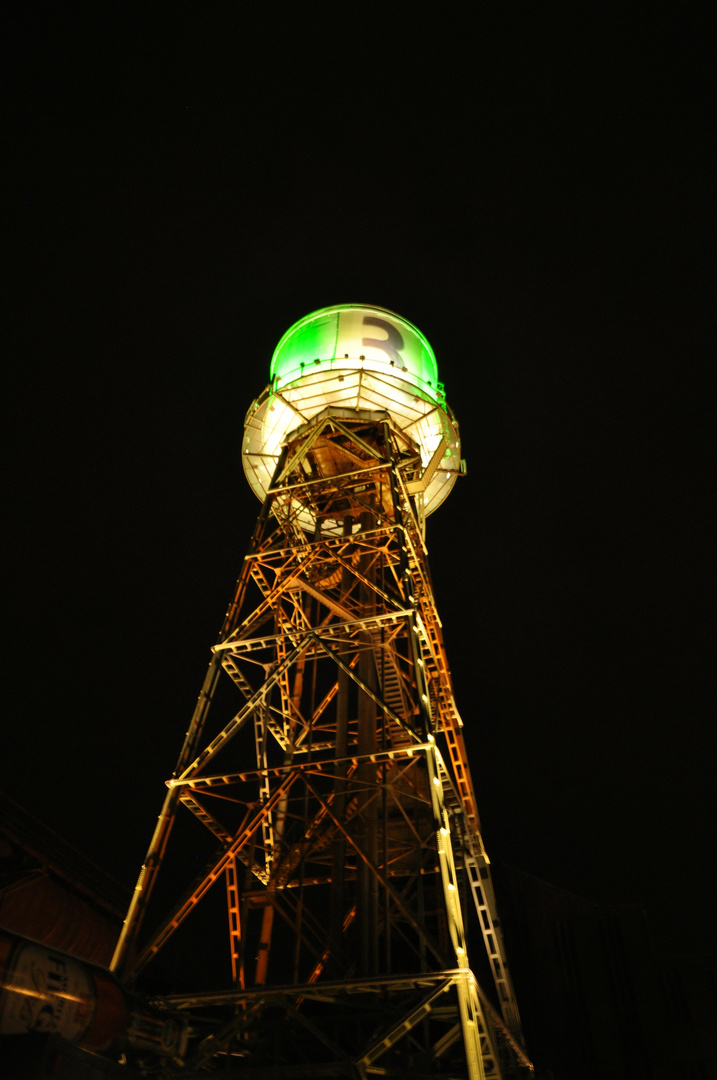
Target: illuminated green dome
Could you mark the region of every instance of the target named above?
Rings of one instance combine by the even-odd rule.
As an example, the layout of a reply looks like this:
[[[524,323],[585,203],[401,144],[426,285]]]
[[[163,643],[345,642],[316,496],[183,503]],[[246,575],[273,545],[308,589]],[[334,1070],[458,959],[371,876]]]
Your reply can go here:
[[[299,320],[284,334],[275,351],[271,363],[271,379],[283,386],[322,365],[329,364],[332,368],[380,370],[420,387],[426,395],[436,400],[443,399],[443,386],[439,383],[436,360],[432,348],[422,333],[407,320],[384,308],[345,304],[320,309]]]

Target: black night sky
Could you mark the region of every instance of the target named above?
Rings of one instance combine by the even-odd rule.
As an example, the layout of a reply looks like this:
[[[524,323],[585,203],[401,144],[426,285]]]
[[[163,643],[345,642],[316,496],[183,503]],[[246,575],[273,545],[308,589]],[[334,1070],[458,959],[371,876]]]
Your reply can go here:
[[[431,565],[490,855],[596,901],[641,903],[650,914],[660,947],[677,954],[714,950],[715,787],[712,563],[709,559],[711,415],[707,352],[714,307],[710,263],[715,238],[707,26],[691,25],[668,5],[364,5],[217,4],[24,6],[6,31],[9,264],[9,332],[5,335],[6,535],[4,790],[129,886],[135,881],[259,507],[243,476],[240,453],[244,412],[265,386],[274,345],[296,318],[330,303],[365,302],[389,307],[417,324],[430,340],[462,435],[468,473],[427,526]]]

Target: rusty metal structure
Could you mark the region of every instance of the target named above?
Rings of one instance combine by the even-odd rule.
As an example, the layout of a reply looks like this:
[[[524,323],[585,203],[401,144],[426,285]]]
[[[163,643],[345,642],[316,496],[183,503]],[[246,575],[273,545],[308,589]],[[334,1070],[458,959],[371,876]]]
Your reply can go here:
[[[531,1076],[497,913],[466,752],[429,573],[425,540],[425,517],[444,500],[461,469],[458,427],[444,397],[431,348],[415,326],[385,309],[346,305],[315,312],[290,328],[273,357],[270,384],[247,413],[243,457],[247,478],[263,504],[163,806],[111,966],[124,984],[146,990],[159,971],[172,984],[163,1001],[189,1018],[192,1036],[186,1056],[162,1067],[189,1077],[215,1071],[246,1080],[387,1076],[501,1078]],[[481,985],[470,962],[477,954],[492,987]],[[199,833],[210,843],[198,874]],[[182,819],[193,827],[190,841],[180,838]]]

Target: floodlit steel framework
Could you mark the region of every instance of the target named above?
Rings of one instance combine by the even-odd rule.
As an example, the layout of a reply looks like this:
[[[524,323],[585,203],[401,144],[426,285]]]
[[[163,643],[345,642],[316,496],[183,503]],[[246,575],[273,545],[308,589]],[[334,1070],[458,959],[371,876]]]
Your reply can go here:
[[[181,1075],[206,1075],[206,1069],[246,1078],[421,1076],[502,1078],[531,1075],[499,925],[466,753],[429,574],[424,536],[423,496],[446,449],[443,437],[429,459],[389,411],[327,406],[288,434],[277,456],[255,532],[202,689],[112,964],[124,981],[141,986],[177,934],[191,927],[203,902],[223,890],[226,896],[227,928],[216,967],[209,954],[214,934],[192,939],[221,989],[175,991],[165,1000],[192,1017],[194,1038]],[[158,917],[151,897],[166,865],[173,826],[184,810],[201,824],[215,846],[203,870]],[[488,997],[469,966],[467,930],[471,922],[471,952],[484,947],[496,989]],[[235,702],[227,719],[215,720],[221,682],[234,683]]]

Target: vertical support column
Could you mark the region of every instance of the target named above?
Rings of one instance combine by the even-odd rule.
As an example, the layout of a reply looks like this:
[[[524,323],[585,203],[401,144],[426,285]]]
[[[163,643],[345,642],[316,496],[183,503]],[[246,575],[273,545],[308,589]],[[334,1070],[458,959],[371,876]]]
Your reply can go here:
[[[332,842],[332,861],[329,924],[330,937],[335,950],[340,947],[343,931],[345,915],[345,865],[346,843],[342,834],[338,831]],[[350,682],[348,668],[344,665],[340,665],[338,673],[338,685],[336,707],[335,757],[339,762],[346,758],[348,753],[349,689]],[[334,786],[335,793],[334,806],[336,815],[341,821],[345,815],[346,794],[346,782],[339,773]],[[346,515],[343,525],[343,536],[351,536],[353,528],[353,516]],[[350,575],[344,568],[341,579],[341,594],[342,600],[349,585]],[[341,773],[345,773],[346,765],[339,767]]]
[[[405,588],[406,606],[410,609],[409,622],[409,644],[424,740],[430,744],[425,755],[441,876],[449,933],[456,957],[456,965],[463,974],[456,980],[465,1052],[470,1080],[484,1080],[485,1075],[480,1042],[480,1027],[486,1028],[476,993],[471,993],[470,981],[472,977],[468,963],[465,936],[448,819],[438,767],[438,752],[435,743],[424,660],[421,655],[416,601],[406,542],[406,537],[389,427],[384,423],[384,434],[387,456],[391,462],[390,479],[395,519],[398,529],[400,567]]]
[[[379,967],[378,918],[378,879],[369,867],[378,865],[378,806],[375,792],[377,764],[365,761],[359,768],[359,779],[365,790],[362,797],[363,807],[360,816],[362,832],[362,845],[370,864],[360,860],[357,868],[358,888],[357,906],[360,922],[362,975],[375,975]],[[363,690],[358,691],[358,752],[360,756],[373,754],[376,750],[377,722],[377,708],[375,702]],[[368,630],[361,633],[362,646],[358,668],[361,681],[375,692],[377,681],[372,639]],[[375,608],[374,594],[365,583],[360,583],[361,610],[367,616],[373,615]],[[370,552],[361,557],[360,568],[363,575],[372,578],[374,573]],[[367,531],[374,527],[375,515],[365,510],[360,517],[361,531]]]
[[[239,899],[239,889],[237,875],[237,859],[232,855],[227,865],[225,872],[229,926],[230,948],[233,985],[240,989],[244,989],[245,984]]]

